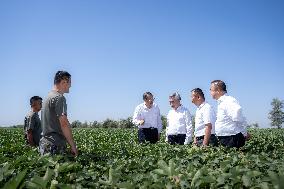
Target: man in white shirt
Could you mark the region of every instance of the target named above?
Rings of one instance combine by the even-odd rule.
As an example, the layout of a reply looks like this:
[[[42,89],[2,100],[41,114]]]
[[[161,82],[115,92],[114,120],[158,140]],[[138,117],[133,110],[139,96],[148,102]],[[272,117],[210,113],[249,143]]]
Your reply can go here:
[[[181,99],[180,95],[176,92],[170,96],[169,97],[169,101],[170,105],[172,108],[168,113],[167,118],[166,139],[170,144],[179,144],[181,145],[190,143],[192,139],[192,126],[191,117],[190,113],[188,109],[181,105]]]
[[[196,105],[197,107],[196,113],[195,116],[195,124],[194,141],[193,143],[198,146],[209,146],[207,145],[217,146],[218,144],[218,140],[215,134],[215,127],[216,115],[211,105],[206,102],[205,101],[205,97],[203,92],[200,88],[196,88],[191,91],[191,97],[192,103]]]
[[[234,147],[239,148],[245,145],[245,140],[249,140],[250,136],[247,132],[246,125],[247,127],[246,119],[242,112],[242,108],[236,99],[228,95],[227,94],[226,85],[223,81],[219,80],[215,80],[211,82],[210,91],[211,95],[213,99],[217,100],[218,104],[217,109],[217,119],[215,123],[215,132],[218,137],[220,144],[226,147]]]
[[[148,92],[144,92],[143,97],[144,103],[139,104],[135,109],[133,117],[133,123],[138,126],[138,140],[141,144],[147,141],[151,143],[155,143],[160,139],[160,135],[162,128],[162,124],[159,106],[154,103],[154,99],[152,93]]]

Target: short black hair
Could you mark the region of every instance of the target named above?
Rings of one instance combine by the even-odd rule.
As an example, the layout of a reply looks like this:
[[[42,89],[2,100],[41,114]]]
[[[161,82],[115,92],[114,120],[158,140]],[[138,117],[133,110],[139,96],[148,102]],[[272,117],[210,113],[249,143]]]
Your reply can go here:
[[[34,96],[30,98],[30,105],[32,106],[33,103],[38,100],[42,100],[43,99],[39,96]]]
[[[205,101],[205,97],[203,91],[199,88],[195,88],[192,90],[190,91],[193,92],[197,94],[203,98]]]
[[[214,80],[210,83],[213,84],[216,86],[217,86],[218,89],[227,93],[226,84],[225,85],[224,81],[220,80]]]
[[[151,92],[145,92],[143,95],[143,100],[147,100],[149,96],[150,96],[154,97],[153,96]]]
[[[63,80],[65,80],[69,81],[70,77],[71,79],[71,74],[70,74],[66,71],[57,71],[57,73],[55,75],[54,80],[54,84],[58,84],[59,83]]]

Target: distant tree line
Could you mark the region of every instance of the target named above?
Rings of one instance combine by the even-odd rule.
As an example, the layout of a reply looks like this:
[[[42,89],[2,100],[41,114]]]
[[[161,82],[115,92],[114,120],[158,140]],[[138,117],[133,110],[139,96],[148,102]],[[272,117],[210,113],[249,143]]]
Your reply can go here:
[[[247,128],[255,129],[259,128],[259,124],[257,123],[251,123],[253,124],[249,124],[248,123]]]
[[[128,119],[112,120],[108,118],[105,120],[101,122],[96,121],[90,122],[83,122],[83,123],[78,120],[76,120],[71,123],[71,127],[74,128],[132,128],[135,126],[132,122],[132,118],[130,117],[126,118]]]
[[[115,120],[109,119],[109,118],[101,122],[96,121],[90,122],[84,121],[86,122],[81,122],[78,120],[76,120],[71,123],[71,127],[74,128],[134,128],[135,126],[132,122],[132,117],[129,117],[125,119]],[[283,110],[284,106],[284,101],[277,98],[273,98],[271,103],[272,109],[269,113],[268,118],[269,118],[271,122],[271,126],[279,129],[282,128],[282,124],[284,123],[284,114]],[[163,129],[165,129],[167,124],[167,120],[166,116],[161,115],[162,121]],[[259,128],[259,124],[257,123],[253,123],[246,126],[249,128]],[[8,128],[21,128],[24,126],[22,125],[13,125]],[[194,121],[194,117],[193,115],[192,120],[193,130],[195,125]]]
[[[85,121],[83,123],[78,120],[76,120],[71,123],[71,127],[74,128],[134,128],[135,126],[132,122],[132,117],[127,117],[129,118],[117,120],[113,120],[108,118],[105,120],[101,122],[96,121],[90,122]],[[166,128],[167,120],[165,116],[161,116],[162,120],[163,129],[165,129]]]
[[[15,125],[3,127],[1,128],[23,128],[25,126],[20,124],[19,125]]]
[[[108,118],[105,120],[101,122],[96,121],[90,122],[84,121],[86,122],[80,122],[82,121],[76,120],[74,121],[70,124],[72,128],[134,128],[135,126],[132,122],[132,117],[127,117],[129,118],[117,120],[113,120]],[[162,120],[163,129],[167,128],[166,127],[167,122],[167,118],[165,116],[161,116]],[[1,128],[23,128],[24,125],[22,125],[18,124],[20,125],[15,125],[4,127]]]

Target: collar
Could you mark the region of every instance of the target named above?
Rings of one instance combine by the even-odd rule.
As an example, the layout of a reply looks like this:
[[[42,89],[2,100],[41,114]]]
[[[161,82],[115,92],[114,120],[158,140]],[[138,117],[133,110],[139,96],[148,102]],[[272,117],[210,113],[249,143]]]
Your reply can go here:
[[[173,109],[174,111],[178,111],[181,110],[182,106],[182,104],[176,109],[177,110]]]
[[[145,102],[144,101],[143,106],[144,108],[151,109],[154,107],[154,102],[151,108],[149,108],[147,107]]]
[[[223,95],[217,100],[218,104],[219,104],[224,101],[227,96],[228,96],[226,92],[224,95]]]
[[[30,114],[34,114],[38,115],[38,112],[34,112],[33,110],[29,111],[32,113]]]
[[[201,105],[198,106],[198,109],[200,109],[206,104],[205,100]]]

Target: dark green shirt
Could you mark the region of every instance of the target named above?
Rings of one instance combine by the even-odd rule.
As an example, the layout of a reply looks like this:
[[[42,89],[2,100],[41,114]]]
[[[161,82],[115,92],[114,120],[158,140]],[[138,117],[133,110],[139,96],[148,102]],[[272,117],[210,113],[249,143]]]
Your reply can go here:
[[[42,131],[41,122],[39,116],[37,112],[30,111],[26,116],[25,119],[24,130],[26,135],[29,129],[33,130],[32,131],[33,141],[38,147],[41,136]]]
[[[46,139],[52,143],[57,146],[65,146],[66,144],[66,140],[62,132],[60,124],[59,119],[60,116],[65,115],[67,116],[67,106],[65,97],[61,94],[56,91],[52,90],[48,95],[44,102],[43,101],[43,106],[41,114],[42,118],[43,136]]]

